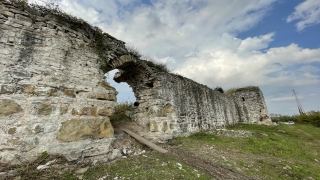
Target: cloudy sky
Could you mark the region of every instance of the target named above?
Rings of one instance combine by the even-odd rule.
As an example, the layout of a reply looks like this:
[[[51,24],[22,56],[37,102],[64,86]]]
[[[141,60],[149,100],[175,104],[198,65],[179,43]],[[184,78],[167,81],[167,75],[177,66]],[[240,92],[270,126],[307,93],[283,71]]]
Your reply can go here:
[[[289,115],[298,113],[296,103],[292,93],[292,89],[296,90],[305,111],[320,109],[320,0],[314,0],[89,0],[55,0],[64,11],[81,18],[92,24],[100,27],[104,31],[138,49],[143,55],[152,57],[160,62],[166,63],[172,71],[213,88],[220,85],[225,90],[235,87],[241,87],[251,85],[260,87],[264,94],[267,104],[270,113],[288,114]],[[116,84],[112,82],[119,92],[118,101],[134,100],[133,94],[126,84]],[[30,0],[28,1],[41,3],[42,0]],[[113,77],[113,73],[109,73],[109,77]]]

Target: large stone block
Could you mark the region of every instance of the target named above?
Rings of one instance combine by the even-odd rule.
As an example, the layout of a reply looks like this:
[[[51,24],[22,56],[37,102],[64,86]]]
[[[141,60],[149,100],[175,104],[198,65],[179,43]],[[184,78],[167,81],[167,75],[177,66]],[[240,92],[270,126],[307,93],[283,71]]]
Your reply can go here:
[[[113,137],[114,133],[114,131],[109,119],[110,118],[103,118],[105,119],[97,118],[90,118],[84,119],[76,118],[70,120],[63,123],[61,128],[57,137],[58,140],[66,142],[70,142],[79,140],[90,139],[96,139],[108,137]]]
[[[5,116],[20,112],[23,110],[20,105],[11,100],[6,99],[2,99],[1,101],[0,99],[0,115],[5,115]]]

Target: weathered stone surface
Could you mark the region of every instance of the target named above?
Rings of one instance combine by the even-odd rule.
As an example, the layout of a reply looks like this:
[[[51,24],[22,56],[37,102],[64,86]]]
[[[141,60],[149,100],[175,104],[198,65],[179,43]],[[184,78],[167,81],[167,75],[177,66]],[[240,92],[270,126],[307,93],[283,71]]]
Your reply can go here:
[[[101,119],[103,118],[98,118],[94,119],[91,118],[87,119],[72,119],[68,121],[63,123],[61,128],[60,129],[59,134],[56,139],[66,142],[81,140],[86,139],[95,139],[109,137],[113,137],[113,128],[111,124],[109,119],[107,118]]]
[[[95,107],[81,107],[83,108],[79,108],[81,109],[77,111],[78,110],[73,109],[72,112],[73,115],[77,115],[84,116],[82,115],[91,116],[97,116],[97,108]]]
[[[38,109],[37,113],[40,115],[47,115],[51,114],[54,109],[54,106],[53,106],[49,104],[41,104]]]
[[[31,94],[35,93],[35,87],[33,86],[28,86],[24,88],[24,92],[27,93],[31,93]]]
[[[61,107],[59,108],[60,112],[60,115],[63,115],[67,113],[68,109],[68,108],[66,105],[65,107]]]
[[[88,97],[88,98],[101,100],[116,101],[117,99],[115,94],[98,93],[97,93],[93,93],[89,96]]]
[[[2,85],[4,86],[1,86],[0,94],[13,94],[15,92],[15,88],[12,86]]]
[[[23,110],[20,105],[11,100],[5,99],[1,99],[0,102],[0,115],[4,115],[5,116],[9,115],[23,111]]]

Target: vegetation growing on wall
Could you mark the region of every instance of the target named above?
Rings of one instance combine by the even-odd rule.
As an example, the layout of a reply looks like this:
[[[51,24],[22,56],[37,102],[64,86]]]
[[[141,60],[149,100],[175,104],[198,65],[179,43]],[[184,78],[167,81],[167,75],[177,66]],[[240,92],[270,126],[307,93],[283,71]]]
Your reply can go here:
[[[218,86],[213,89],[216,91],[220,91],[218,92],[224,93],[224,91],[222,87]]]
[[[226,91],[225,94],[228,95],[232,94],[236,92],[247,91],[252,91],[259,90],[259,87],[255,86],[245,86],[247,87],[237,88],[232,88]]]
[[[138,49],[132,46],[126,46],[127,50],[128,50],[129,54],[133,55],[133,56],[147,64],[148,66],[157,70],[161,72],[164,72],[169,73],[170,71],[166,64],[164,63],[158,62],[152,58],[147,56],[143,56],[139,51]]]

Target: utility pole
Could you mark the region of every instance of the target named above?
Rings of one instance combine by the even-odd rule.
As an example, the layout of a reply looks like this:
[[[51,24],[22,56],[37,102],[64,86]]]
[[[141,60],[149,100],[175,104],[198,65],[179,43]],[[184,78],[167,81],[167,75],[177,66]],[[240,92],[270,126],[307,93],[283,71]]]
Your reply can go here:
[[[305,113],[299,100],[297,94],[293,88],[292,92],[293,90],[293,95],[294,95],[297,103],[299,114],[300,112],[300,116],[301,114],[305,114]]]

